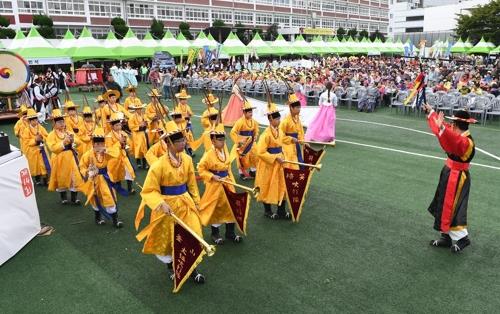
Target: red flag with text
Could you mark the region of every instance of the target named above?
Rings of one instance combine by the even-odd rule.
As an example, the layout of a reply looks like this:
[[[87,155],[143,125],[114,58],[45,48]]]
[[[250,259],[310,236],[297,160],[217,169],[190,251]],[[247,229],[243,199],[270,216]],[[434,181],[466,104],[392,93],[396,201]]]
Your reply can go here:
[[[246,235],[246,227],[250,200],[249,196],[247,192],[237,193],[231,191],[223,184],[224,188],[225,194],[239,229],[242,233]]]

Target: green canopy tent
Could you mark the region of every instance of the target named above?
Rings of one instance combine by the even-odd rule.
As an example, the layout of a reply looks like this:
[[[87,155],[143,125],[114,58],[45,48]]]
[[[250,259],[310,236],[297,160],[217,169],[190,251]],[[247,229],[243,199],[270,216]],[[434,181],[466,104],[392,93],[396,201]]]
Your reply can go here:
[[[485,41],[483,37],[482,37],[480,41],[472,48],[468,51],[468,54],[489,54],[490,51],[494,49],[494,45],[491,43]]]
[[[96,40],[85,26],[76,42],[76,49],[70,53],[73,60],[74,61],[90,60],[101,59],[118,59],[118,49],[106,48]]]
[[[167,30],[167,31],[162,39],[159,43],[157,50],[160,51],[165,51],[169,53],[173,56],[187,55],[190,44],[185,38],[181,31],[176,39],[170,31],[171,30]]]
[[[393,53],[401,55],[404,55],[404,45],[401,39],[402,38],[398,38],[395,42],[393,46]]]
[[[198,48],[202,48],[207,46],[210,48],[216,48],[211,46],[213,44],[211,40],[209,40],[203,31],[200,31],[200,32],[196,38],[191,44],[192,47]]]
[[[145,35],[144,39],[141,42],[144,47],[150,48],[154,50],[154,51],[158,50],[158,45],[159,47],[158,41],[153,38],[152,34],[148,31]]]
[[[71,31],[68,29],[65,34],[63,38],[60,42],[57,48],[61,49],[66,52],[67,52],[67,50],[74,48],[76,45],[76,39]]]
[[[392,38],[387,38],[385,42],[380,50],[380,53],[383,54],[393,54],[394,44]]]
[[[145,47],[142,43],[136,36],[130,28],[129,29],[125,36],[121,41],[119,51],[119,58],[123,60],[127,59],[140,58],[151,58],[155,52],[155,49],[151,47]]]
[[[274,41],[270,43],[270,47],[272,48],[272,55],[281,56],[285,55],[290,54],[291,49],[290,48],[290,44],[286,41],[282,35],[283,34],[279,34],[275,41]]]
[[[312,41],[310,42],[310,46],[313,54],[322,55],[328,53],[328,48],[326,44],[319,35],[315,37],[314,37]]]
[[[496,55],[500,54],[500,45],[498,46],[494,49],[491,51],[490,50],[490,54],[494,54]]]
[[[327,53],[332,54],[338,54],[340,45],[338,38],[335,36],[331,38],[326,42],[327,49]]]
[[[121,45],[120,41],[116,38],[115,33],[110,30],[107,35],[106,39],[104,40],[103,45],[105,48],[110,49],[117,53],[120,51],[118,51],[121,46]]]
[[[256,33],[253,38],[247,46],[247,48],[250,53],[257,54],[258,56],[271,55],[272,53],[272,49],[267,43],[263,41],[259,34],[260,33]]]
[[[227,38],[224,42],[221,51],[222,54],[225,54],[231,56],[238,56],[246,54],[248,51],[247,47],[245,46],[233,32],[230,32],[229,36]]]
[[[209,33],[207,37],[209,44],[208,46],[211,48],[215,48],[217,47],[219,43],[215,40],[211,33]]]
[[[23,43],[21,48],[13,50],[27,60],[30,65],[59,64],[70,64],[71,60],[65,52],[61,49],[54,47],[44,38],[38,32],[35,27],[32,27],[29,33]]]
[[[451,49],[451,53],[463,54],[467,53],[467,52],[469,49],[465,43],[460,37],[457,42],[453,45]]]
[[[23,44],[26,37],[25,37],[24,33],[20,30],[18,30],[15,36],[7,48],[9,49],[7,50],[13,50],[21,48]]]
[[[290,45],[292,53],[298,55],[307,55],[311,53],[312,51],[310,44],[306,42],[302,35],[300,33]]]

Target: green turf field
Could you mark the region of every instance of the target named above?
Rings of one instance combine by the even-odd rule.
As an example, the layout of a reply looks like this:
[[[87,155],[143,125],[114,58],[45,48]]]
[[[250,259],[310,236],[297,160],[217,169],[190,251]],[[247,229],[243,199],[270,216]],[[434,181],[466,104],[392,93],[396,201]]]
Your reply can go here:
[[[118,231],[110,225],[95,226],[91,208],[59,205],[59,194],[36,188],[38,205],[42,221],[55,227],[56,231],[52,236],[36,238],[0,269],[0,312],[5,313],[157,313],[177,312],[310,313],[325,312],[375,313],[496,312],[500,304],[500,211],[500,170],[477,165],[471,168],[472,183],[469,207],[469,227],[472,243],[462,254],[453,255],[447,250],[430,247],[427,242],[438,235],[432,228],[433,218],[425,211],[433,196],[443,161],[431,158],[359,145],[365,144],[443,158],[436,139],[430,136],[406,130],[348,120],[361,120],[427,131],[425,119],[399,114],[383,109],[371,114],[360,113],[342,108],[337,111],[337,147],[328,151],[323,161],[323,169],[314,175],[300,222],[271,221],[263,216],[263,207],[254,201],[251,205],[248,224],[248,235],[240,246],[228,243],[218,248],[214,257],[206,257],[200,267],[207,279],[206,285],[196,286],[189,280],[175,296],[165,268],[155,257],[141,254],[142,244],[136,241],[132,222],[140,200],[138,195],[119,199],[120,215],[126,226]],[[500,156],[500,123],[491,121],[487,126],[473,126],[472,130],[477,146]],[[478,152],[473,162],[500,168],[499,161]],[[196,115],[204,110],[198,94],[189,101]],[[2,123],[0,129],[12,133],[13,124]],[[145,170],[138,170],[138,182],[144,181]],[[81,94],[73,94],[74,101],[81,103]],[[146,88],[141,88],[141,98],[145,100]],[[195,128],[195,134],[200,135],[199,123]],[[205,229],[205,238],[209,239],[209,229]]]

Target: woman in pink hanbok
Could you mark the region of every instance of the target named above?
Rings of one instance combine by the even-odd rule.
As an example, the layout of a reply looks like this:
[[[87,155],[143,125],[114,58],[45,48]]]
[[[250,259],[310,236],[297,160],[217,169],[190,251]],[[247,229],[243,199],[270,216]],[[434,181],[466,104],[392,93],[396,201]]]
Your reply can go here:
[[[229,99],[227,106],[223,109],[222,114],[222,121],[223,125],[228,127],[232,127],[237,120],[243,116],[243,110],[244,98],[243,93],[238,85],[236,81],[232,88],[232,94]]]
[[[312,121],[310,122],[305,135],[305,141],[326,142],[332,142],[335,138],[336,108],[338,104],[337,98],[333,90],[333,84],[329,81],[325,84],[326,90],[319,96],[319,109]]]

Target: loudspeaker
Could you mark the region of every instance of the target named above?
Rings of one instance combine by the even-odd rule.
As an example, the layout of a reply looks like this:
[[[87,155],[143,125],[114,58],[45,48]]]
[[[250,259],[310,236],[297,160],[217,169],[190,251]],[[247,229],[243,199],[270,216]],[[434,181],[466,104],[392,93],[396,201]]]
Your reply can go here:
[[[2,132],[0,132],[0,156],[2,156],[10,153],[11,152],[10,147],[8,136],[6,133]]]

